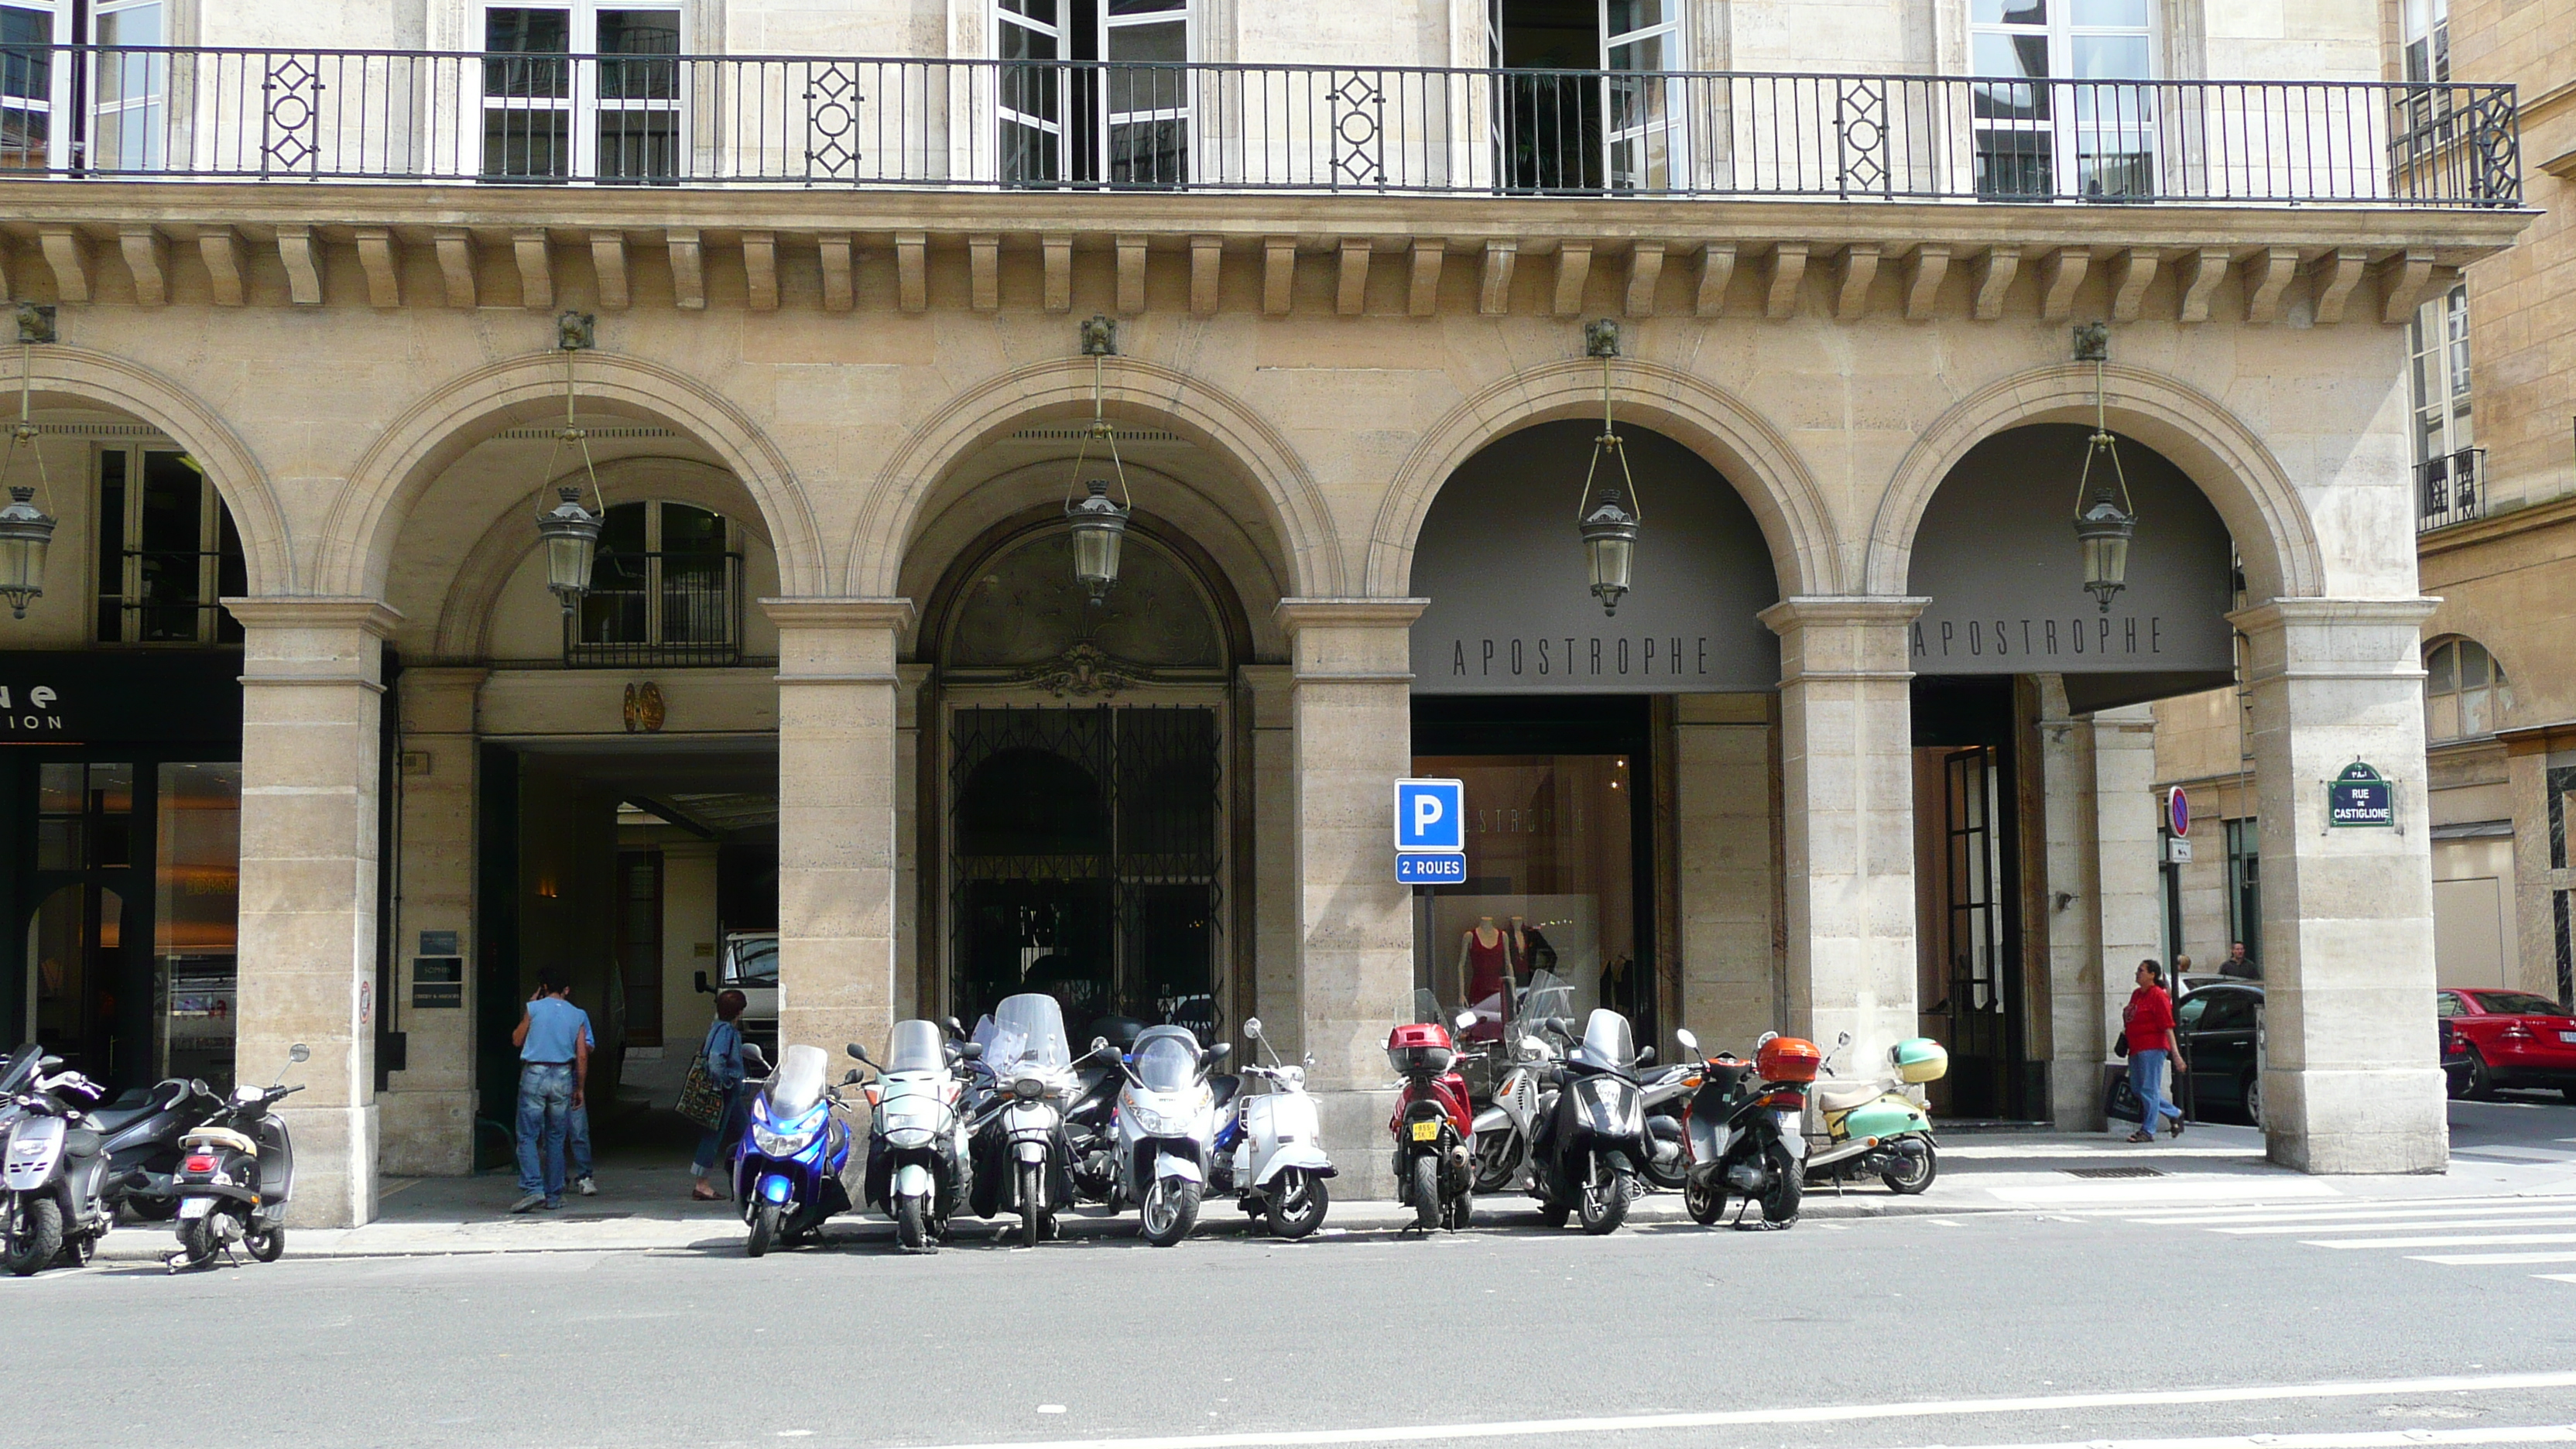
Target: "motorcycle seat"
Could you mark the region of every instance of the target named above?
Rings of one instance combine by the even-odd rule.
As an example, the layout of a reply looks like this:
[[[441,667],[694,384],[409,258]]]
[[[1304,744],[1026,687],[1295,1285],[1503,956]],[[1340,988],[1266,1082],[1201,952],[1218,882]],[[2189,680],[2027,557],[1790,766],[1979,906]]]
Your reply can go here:
[[[1243,1080],[1237,1074],[1219,1074],[1211,1076],[1210,1083],[1215,1105],[1222,1110],[1239,1092]]]
[[[1882,1095],[1883,1089],[1874,1085],[1863,1084],[1821,1088],[1815,1091],[1814,1100],[1821,1109],[1828,1112],[1847,1111],[1867,1104]]]
[[[111,1134],[121,1131],[126,1127],[151,1115],[157,1110],[154,1104],[147,1102],[138,1106],[95,1109],[87,1114],[101,1132]]]

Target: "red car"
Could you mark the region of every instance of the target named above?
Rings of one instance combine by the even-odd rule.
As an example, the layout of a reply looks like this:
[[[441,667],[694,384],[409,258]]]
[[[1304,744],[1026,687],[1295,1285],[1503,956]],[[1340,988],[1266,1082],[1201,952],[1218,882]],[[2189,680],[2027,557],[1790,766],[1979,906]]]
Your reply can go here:
[[[2576,1018],[2555,1001],[2526,992],[2482,989],[2447,989],[2437,992],[2437,1016],[2449,1023],[2466,1065],[2451,1075],[2452,1095],[2488,1099],[2500,1088],[2555,1088],[2576,1104]]]

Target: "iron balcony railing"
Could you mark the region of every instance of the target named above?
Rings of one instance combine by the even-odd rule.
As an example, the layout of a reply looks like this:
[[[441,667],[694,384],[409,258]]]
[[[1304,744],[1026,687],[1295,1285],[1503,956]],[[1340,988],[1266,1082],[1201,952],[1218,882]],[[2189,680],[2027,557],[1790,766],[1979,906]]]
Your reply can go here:
[[[2417,465],[2419,494],[2418,533],[2484,518],[2487,507],[2483,473],[2485,448],[2471,447],[2422,461]]]
[[[565,616],[565,661],[570,667],[729,667],[742,662],[742,557],[741,553],[613,552],[604,549],[576,613]]]
[[[2514,89],[2504,85],[2265,81],[2065,81],[1904,75],[1703,73],[787,57],[11,46],[0,49],[0,169],[54,177],[621,185],[1263,191],[1329,193],[2489,207],[2521,204]]]

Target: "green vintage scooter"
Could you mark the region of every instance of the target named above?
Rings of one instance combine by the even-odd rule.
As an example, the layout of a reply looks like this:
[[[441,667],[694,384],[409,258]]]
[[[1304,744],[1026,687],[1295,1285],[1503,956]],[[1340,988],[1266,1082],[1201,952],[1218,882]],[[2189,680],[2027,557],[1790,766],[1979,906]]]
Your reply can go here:
[[[1893,1192],[1909,1195],[1925,1191],[1938,1175],[1938,1153],[1927,1112],[1913,1089],[1943,1076],[1947,1068],[1947,1050],[1931,1039],[1918,1037],[1897,1042],[1890,1050],[1891,1077],[1869,1082],[1835,1082],[1821,1076],[1808,1093],[1805,1126],[1810,1150],[1805,1165],[1808,1184],[1840,1184],[1871,1175],[1879,1176]],[[1839,1035],[1836,1054],[1850,1046],[1850,1033]]]

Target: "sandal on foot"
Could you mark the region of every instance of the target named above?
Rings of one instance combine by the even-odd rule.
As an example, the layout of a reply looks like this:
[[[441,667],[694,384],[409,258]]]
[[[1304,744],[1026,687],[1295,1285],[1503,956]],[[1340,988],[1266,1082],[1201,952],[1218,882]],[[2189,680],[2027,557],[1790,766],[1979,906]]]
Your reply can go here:
[[[704,1184],[695,1184],[692,1188],[691,1195],[692,1199],[698,1201],[719,1201],[720,1195],[710,1187]]]
[[[2125,1140],[2130,1143],[2151,1143],[2155,1140],[2152,1134],[2143,1130],[2129,1135]]]

